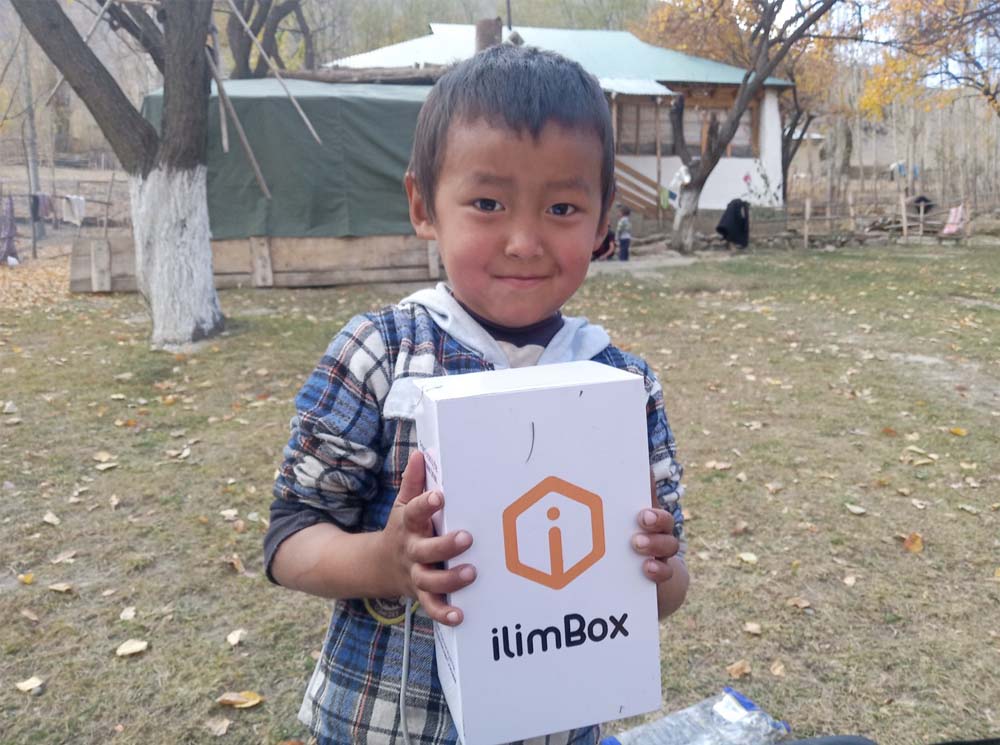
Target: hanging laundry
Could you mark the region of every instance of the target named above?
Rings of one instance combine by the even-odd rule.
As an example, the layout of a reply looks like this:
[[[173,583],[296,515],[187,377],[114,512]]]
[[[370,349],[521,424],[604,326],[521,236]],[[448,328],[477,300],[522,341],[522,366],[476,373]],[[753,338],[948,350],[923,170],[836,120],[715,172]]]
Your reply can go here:
[[[82,226],[86,210],[86,201],[84,197],[77,195],[66,195],[64,198],[65,204],[63,217],[65,221],[78,226]]]
[[[16,266],[19,262],[14,240],[17,233],[14,216],[13,197],[8,195],[3,207],[3,211],[0,215],[0,264],[11,266]]]
[[[53,209],[53,201],[50,195],[46,194],[38,194],[38,214],[40,219],[48,219],[54,216]]]

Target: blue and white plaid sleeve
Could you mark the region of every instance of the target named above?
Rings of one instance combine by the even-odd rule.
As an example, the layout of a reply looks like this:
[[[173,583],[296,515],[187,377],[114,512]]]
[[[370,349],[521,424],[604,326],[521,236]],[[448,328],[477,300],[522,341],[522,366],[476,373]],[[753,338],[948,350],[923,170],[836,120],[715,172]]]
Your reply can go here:
[[[284,451],[284,460],[274,486],[275,507],[289,501],[316,510],[345,530],[358,530],[365,505],[377,496],[380,466],[381,407],[390,385],[386,347],[378,328],[370,319],[360,316],[353,319],[332,341],[318,365],[296,397],[297,413],[291,423],[291,437]]]

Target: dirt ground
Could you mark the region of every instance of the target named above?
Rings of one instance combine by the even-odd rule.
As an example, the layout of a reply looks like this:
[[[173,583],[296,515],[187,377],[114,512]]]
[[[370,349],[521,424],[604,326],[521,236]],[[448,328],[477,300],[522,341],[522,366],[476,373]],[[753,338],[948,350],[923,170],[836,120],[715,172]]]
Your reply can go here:
[[[967,246],[924,245],[703,255],[693,262],[646,250],[627,266],[599,266],[566,310],[605,326],[619,345],[645,356],[660,374],[685,476],[692,589],[688,603],[662,626],[664,712],[680,709],[732,685],[792,726],[796,736],[855,731],[890,745],[995,736],[1000,728],[1000,246],[984,243]],[[221,292],[229,330],[186,356],[150,352],[144,307],[136,296],[71,296],[59,289],[67,258],[51,257],[0,274],[0,651],[0,731],[4,743],[268,743],[307,738],[294,716],[328,621],[329,603],[271,586],[261,573],[261,550],[272,484],[297,390],[335,331],[352,315],[396,299],[412,286]],[[215,700],[227,691],[256,691],[264,702],[247,709],[223,708]],[[115,653],[129,639],[148,643],[146,650],[126,657]],[[40,290],[24,273],[44,271]],[[15,687],[35,676],[34,694]]]

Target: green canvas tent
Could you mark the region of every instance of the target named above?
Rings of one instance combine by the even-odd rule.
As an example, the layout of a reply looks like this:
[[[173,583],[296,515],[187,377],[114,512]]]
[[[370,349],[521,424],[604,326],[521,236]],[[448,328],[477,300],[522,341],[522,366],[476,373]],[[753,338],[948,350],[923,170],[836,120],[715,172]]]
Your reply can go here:
[[[230,121],[228,153],[223,152],[218,109],[220,102],[213,84],[210,106],[208,142],[208,200],[213,241],[259,236],[316,238],[412,234],[402,180],[409,158],[417,115],[430,87],[399,85],[333,84],[287,79],[286,83],[319,134],[323,144],[316,143],[277,79],[227,80],[224,87],[239,117],[273,197],[269,201],[260,189]],[[162,90],[147,95],[143,103],[143,114],[158,127],[163,107]]]

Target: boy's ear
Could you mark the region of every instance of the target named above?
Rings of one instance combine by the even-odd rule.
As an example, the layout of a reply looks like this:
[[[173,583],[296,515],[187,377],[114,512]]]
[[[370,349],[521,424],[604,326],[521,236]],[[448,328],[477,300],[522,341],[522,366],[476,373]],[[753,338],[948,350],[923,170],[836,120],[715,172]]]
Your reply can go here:
[[[436,231],[426,203],[417,186],[415,175],[408,171],[404,178],[404,184],[408,200],[410,220],[418,237],[425,240],[437,240]]]

